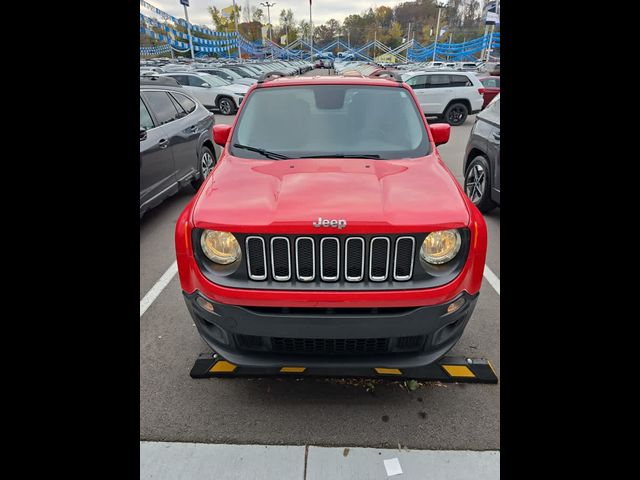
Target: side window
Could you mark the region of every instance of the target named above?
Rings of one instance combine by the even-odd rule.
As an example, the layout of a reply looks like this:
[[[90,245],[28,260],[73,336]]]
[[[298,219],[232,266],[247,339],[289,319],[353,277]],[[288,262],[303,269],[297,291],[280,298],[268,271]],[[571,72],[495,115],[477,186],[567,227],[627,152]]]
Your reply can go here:
[[[491,120],[499,125],[500,123],[500,99],[496,97],[484,110],[482,114],[487,120]]]
[[[144,93],[151,109],[155,114],[161,126],[162,125],[166,124],[176,119],[178,115],[178,112],[172,100],[166,92],[158,91],[152,91]]]
[[[231,81],[233,78],[228,73],[219,71],[217,71],[213,73],[213,74],[226,80]]]
[[[173,78],[181,85],[188,85],[187,75],[171,75],[169,76]]]
[[[427,75],[427,88],[440,88],[449,87],[450,85],[449,79],[449,75]]]
[[[450,86],[454,87],[458,87],[473,86],[472,82],[471,81],[467,76],[463,75],[451,75],[449,76],[450,80]]]
[[[406,81],[406,83],[414,89],[421,89],[425,88],[426,79],[426,75],[419,75],[411,78]]]
[[[192,113],[196,108],[196,103],[184,95],[177,93],[170,94],[177,100],[187,114]]]
[[[495,87],[500,88],[500,78],[496,78],[495,80],[494,78],[495,86]]]
[[[491,78],[486,78],[488,79],[483,79],[482,82],[485,87],[492,88],[496,87],[496,83],[495,79]]]
[[[186,111],[185,111],[176,99],[170,94],[169,93],[169,98],[170,98],[175,108],[178,113],[176,118],[181,118],[187,115]]]
[[[150,114],[143,101],[140,97],[140,129],[147,130],[154,127],[154,124]]]
[[[202,87],[203,82],[204,83],[208,83],[202,78],[195,75],[189,75],[187,76],[188,80],[188,84],[189,86],[198,87]]]

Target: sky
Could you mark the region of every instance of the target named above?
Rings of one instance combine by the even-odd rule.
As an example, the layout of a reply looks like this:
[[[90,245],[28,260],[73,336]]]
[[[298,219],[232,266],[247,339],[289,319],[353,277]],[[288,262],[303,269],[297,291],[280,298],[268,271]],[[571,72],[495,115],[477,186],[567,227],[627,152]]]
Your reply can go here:
[[[393,7],[408,0],[380,0],[376,1],[368,0],[313,0],[312,13],[314,25],[319,25],[332,18],[342,22],[347,15],[354,14],[360,14],[368,9],[383,5]],[[232,0],[190,0],[190,6],[188,10],[190,23],[207,26],[213,29],[212,22],[206,7],[215,6],[219,9],[232,5]],[[309,17],[309,0],[275,0],[275,6],[271,8],[271,20],[274,25],[278,24],[279,13],[283,9],[292,9],[296,22],[304,19],[308,21]],[[178,0],[145,0],[150,4],[176,17],[184,18],[184,8]],[[267,8],[260,6],[260,0],[249,0],[250,5],[262,8],[265,14],[264,21],[266,22]],[[236,4],[244,9],[246,0],[236,0]],[[141,12],[148,15],[150,11],[141,6]]]

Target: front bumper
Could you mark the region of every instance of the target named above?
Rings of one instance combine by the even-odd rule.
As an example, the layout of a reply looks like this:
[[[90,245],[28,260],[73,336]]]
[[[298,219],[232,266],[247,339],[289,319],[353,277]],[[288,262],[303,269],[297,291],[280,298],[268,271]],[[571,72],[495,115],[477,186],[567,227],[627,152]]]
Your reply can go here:
[[[232,363],[243,366],[266,367],[301,364],[310,367],[378,367],[407,368],[428,365],[443,357],[458,341],[474,309],[479,294],[471,295],[465,292],[446,304],[408,308],[349,309],[305,308],[282,309],[274,307],[242,307],[218,303],[207,299],[215,307],[212,314],[195,301],[198,296],[205,298],[196,291],[192,294],[183,293],[187,307],[203,339],[210,348]],[[350,351],[336,349],[326,352],[303,350],[305,345],[353,346],[357,350],[366,343],[372,344],[386,345],[385,349]],[[461,298],[465,300],[463,306],[451,314],[447,314],[447,306]],[[282,345],[293,347],[286,351],[281,350]],[[406,339],[412,339],[408,349]],[[246,338],[252,341],[248,346]]]

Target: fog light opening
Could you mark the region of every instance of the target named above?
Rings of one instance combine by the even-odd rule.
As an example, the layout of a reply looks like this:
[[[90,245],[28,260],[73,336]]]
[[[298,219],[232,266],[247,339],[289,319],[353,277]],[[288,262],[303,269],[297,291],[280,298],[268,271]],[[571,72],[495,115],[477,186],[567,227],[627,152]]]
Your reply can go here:
[[[214,311],[214,307],[212,303],[201,297],[197,297],[196,300],[199,306],[200,306],[205,310],[211,313],[215,312]]]
[[[461,308],[465,303],[465,299],[464,298],[460,298],[449,305],[447,309],[447,314],[450,314],[455,312]]]

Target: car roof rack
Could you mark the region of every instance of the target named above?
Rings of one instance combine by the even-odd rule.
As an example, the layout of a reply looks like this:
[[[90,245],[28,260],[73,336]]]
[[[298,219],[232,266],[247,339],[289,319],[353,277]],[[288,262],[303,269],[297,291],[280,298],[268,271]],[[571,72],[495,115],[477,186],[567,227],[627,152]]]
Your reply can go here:
[[[400,75],[396,72],[388,70],[381,70],[375,72],[368,76],[371,78],[372,77],[377,77],[388,76],[392,77],[395,81],[399,83],[403,83],[403,81]]]
[[[271,71],[273,72],[268,72],[261,75],[260,76],[257,82],[259,84],[261,84],[273,78],[274,77],[283,77],[287,76],[287,74],[277,71]]]

